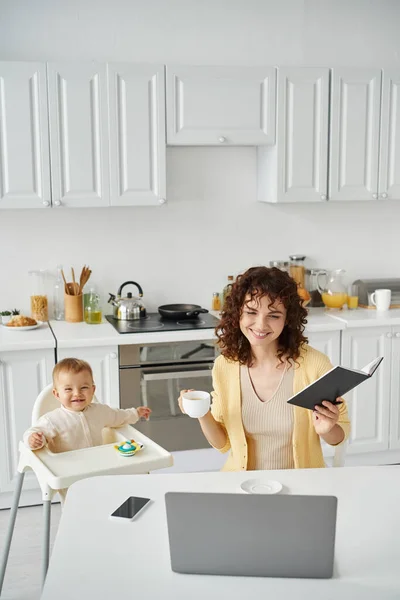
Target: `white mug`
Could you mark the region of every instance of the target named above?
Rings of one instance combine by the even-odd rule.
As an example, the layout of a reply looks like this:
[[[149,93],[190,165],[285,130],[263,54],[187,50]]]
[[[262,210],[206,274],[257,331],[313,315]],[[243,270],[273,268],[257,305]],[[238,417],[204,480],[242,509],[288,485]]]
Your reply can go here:
[[[377,289],[371,295],[371,301],[378,311],[386,311],[390,308],[391,298],[391,289]]]
[[[202,417],[209,411],[210,405],[210,395],[208,392],[200,391],[192,391],[182,394],[182,400],[183,408],[186,414],[193,418],[198,418]]]

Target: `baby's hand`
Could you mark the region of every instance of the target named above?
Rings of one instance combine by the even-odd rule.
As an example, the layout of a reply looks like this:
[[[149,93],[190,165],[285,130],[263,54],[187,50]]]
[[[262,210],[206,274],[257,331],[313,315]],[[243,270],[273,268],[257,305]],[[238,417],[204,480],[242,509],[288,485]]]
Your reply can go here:
[[[33,433],[29,436],[28,441],[29,447],[33,450],[39,449],[43,447],[44,443],[44,437],[42,433]]]
[[[137,410],[139,417],[142,417],[146,419],[147,420],[149,420],[149,417],[152,411],[150,408],[146,407],[138,407]]]

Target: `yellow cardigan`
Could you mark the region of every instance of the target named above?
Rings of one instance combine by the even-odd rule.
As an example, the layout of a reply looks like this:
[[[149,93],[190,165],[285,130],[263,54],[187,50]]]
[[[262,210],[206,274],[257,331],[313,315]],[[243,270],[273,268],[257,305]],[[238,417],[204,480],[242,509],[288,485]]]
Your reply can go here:
[[[227,471],[247,470],[248,448],[242,420],[240,376],[240,362],[227,360],[224,356],[219,356],[215,362],[213,370],[213,400],[211,411],[214,419],[223,425],[227,435],[227,442],[223,448],[217,448],[220,452],[224,453],[230,450],[230,454],[227,461],[222,470]],[[295,468],[314,468],[325,467],[319,436],[315,431],[312,420],[312,411],[294,406],[293,451]],[[327,356],[306,344],[301,352],[294,371],[293,393],[297,393],[328,371],[333,368]],[[339,407],[340,414],[338,423],[343,429],[346,441],[350,431],[350,424],[346,404],[342,403]]]

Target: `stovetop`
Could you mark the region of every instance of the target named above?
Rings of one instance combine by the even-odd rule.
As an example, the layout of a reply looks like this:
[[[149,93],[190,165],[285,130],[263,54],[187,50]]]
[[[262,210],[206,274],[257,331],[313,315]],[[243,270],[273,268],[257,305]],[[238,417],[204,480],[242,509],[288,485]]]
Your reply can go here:
[[[216,317],[208,313],[202,313],[197,317],[190,319],[180,320],[164,319],[157,313],[148,313],[144,319],[129,321],[115,319],[112,315],[107,315],[106,318],[120,334],[152,332],[183,330],[194,330],[215,328],[219,321]]]

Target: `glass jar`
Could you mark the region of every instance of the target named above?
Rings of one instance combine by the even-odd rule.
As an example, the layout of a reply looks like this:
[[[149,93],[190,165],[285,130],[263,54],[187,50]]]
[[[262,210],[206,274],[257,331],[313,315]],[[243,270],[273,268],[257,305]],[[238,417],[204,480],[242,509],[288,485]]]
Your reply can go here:
[[[222,305],[224,305],[226,299],[229,294],[233,284],[234,277],[230,275],[229,275],[227,279],[228,280],[223,290]]]
[[[215,292],[214,294],[213,292],[212,306],[212,310],[215,311],[219,311],[221,308],[221,304],[220,293]]]
[[[347,302],[347,288],[343,280],[344,278],[345,270],[341,269],[337,269],[329,272],[325,278],[325,283],[321,286],[321,277],[319,274],[317,277],[318,288],[321,294],[324,303],[327,309],[341,309]]]
[[[91,287],[90,290],[89,297],[86,306],[84,310],[84,319],[86,323],[91,324],[100,324],[102,321],[102,312],[100,304],[100,297],[96,292],[95,288]]]
[[[269,263],[269,267],[274,267],[279,269],[282,271],[289,273],[289,263],[288,261],[278,260],[276,261],[270,261]]]
[[[54,284],[53,295],[53,302],[54,318],[59,321],[64,320],[64,303],[65,285],[62,276],[62,265],[57,265],[57,274],[56,279]]]
[[[48,321],[48,298],[46,292],[46,271],[42,270],[37,271],[29,271],[29,275],[31,279],[31,294],[30,298],[31,312],[31,317],[38,321]]]
[[[319,288],[318,290],[318,279],[319,275],[327,277],[327,271],[322,269],[306,269],[306,287],[310,295],[310,300],[309,307],[325,307]]]
[[[295,280],[299,287],[305,288],[305,260],[306,256],[302,255],[290,255],[289,258],[290,258],[289,273],[291,277]]]

